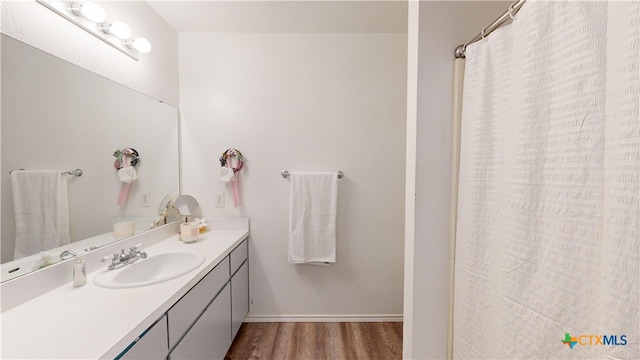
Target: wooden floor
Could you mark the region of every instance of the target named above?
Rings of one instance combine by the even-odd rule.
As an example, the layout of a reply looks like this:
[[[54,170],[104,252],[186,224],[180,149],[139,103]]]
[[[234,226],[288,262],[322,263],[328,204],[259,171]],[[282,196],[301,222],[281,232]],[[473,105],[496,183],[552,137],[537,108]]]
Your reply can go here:
[[[402,358],[402,322],[384,322],[328,323],[318,322],[308,323],[296,322],[294,323],[244,323],[241,327],[224,360],[242,360],[246,359],[259,360],[283,359],[298,360],[327,360],[332,359],[359,360],[389,360]]]

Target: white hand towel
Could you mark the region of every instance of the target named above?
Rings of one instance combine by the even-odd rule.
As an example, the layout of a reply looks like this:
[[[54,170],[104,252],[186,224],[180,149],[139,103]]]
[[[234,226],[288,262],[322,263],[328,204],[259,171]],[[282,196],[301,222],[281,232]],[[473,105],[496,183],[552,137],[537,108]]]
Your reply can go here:
[[[226,167],[222,167],[220,173],[220,181],[226,184],[227,183],[232,182],[235,178],[234,174],[233,169]]]
[[[338,176],[337,172],[327,173],[311,173],[291,172],[290,222],[288,259],[290,263],[334,263],[336,259],[336,224]]]
[[[137,173],[134,166],[127,166],[118,170],[117,174],[119,179],[122,183],[129,184],[137,180]]]
[[[13,203],[16,228],[14,259],[16,259],[70,243],[68,197],[67,181],[63,176],[61,171],[13,171],[11,174]]]

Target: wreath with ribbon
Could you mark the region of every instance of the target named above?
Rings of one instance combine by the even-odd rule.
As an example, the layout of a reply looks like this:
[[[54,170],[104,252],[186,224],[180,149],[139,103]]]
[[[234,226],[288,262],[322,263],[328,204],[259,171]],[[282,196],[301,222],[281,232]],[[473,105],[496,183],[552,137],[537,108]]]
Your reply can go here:
[[[239,150],[231,148],[222,153],[219,159],[221,167],[220,180],[225,183],[231,183],[234,205],[236,207],[240,204],[239,185],[239,181],[238,172],[243,168],[243,155]]]
[[[135,149],[131,148],[126,148],[122,150],[116,150],[112,155],[117,158],[114,163],[114,167],[117,171],[126,166],[136,166],[139,161],[139,153]],[[129,161],[129,164],[126,162]]]
[[[240,151],[236,149],[231,149],[226,150],[219,158],[221,167],[227,167],[231,168],[235,172],[241,170],[243,165],[243,157]]]
[[[131,183],[137,180],[137,175],[135,167],[140,160],[139,152],[132,148],[125,148],[122,150],[116,150],[112,155],[117,158],[114,163],[114,167],[117,171],[119,180],[122,182],[119,195],[116,203],[121,206],[125,204],[127,200]]]

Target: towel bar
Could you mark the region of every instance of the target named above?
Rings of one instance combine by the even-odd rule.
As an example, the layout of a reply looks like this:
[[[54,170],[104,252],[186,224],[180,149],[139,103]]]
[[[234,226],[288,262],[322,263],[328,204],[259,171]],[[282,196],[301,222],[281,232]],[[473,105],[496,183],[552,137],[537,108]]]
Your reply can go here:
[[[283,170],[281,171],[281,175],[283,178],[287,178],[290,174],[291,173],[287,170]],[[342,178],[343,177],[343,173],[342,171],[338,171],[338,175],[337,176],[338,178]]]
[[[81,169],[74,169],[76,170],[64,171],[60,173],[62,174],[73,175],[78,177],[82,176],[83,172]],[[20,169],[16,170],[13,170],[9,171],[9,175],[10,174],[15,171],[23,171],[26,169]]]

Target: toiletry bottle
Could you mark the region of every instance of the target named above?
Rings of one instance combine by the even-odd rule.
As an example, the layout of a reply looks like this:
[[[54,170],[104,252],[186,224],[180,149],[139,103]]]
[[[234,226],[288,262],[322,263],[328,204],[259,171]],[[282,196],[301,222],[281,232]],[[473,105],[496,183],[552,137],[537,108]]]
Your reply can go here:
[[[82,251],[75,255],[74,259],[73,276],[73,283],[74,287],[79,287],[85,285],[87,280],[86,273],[84,258],[84,253]]]

